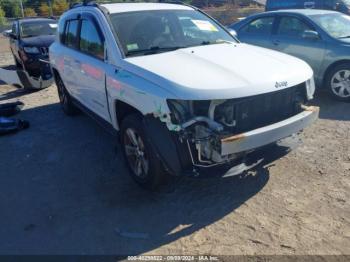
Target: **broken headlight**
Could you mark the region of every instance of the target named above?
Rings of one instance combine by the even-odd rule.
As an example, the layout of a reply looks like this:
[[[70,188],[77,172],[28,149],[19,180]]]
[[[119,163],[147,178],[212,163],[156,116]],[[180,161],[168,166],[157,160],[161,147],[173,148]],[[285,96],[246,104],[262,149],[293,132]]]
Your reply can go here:
[[[198,100],[194,101],[182,100],[168,100],[168,104],[171,115],[171,119],[173,124],[183,124],[191,120],[197,122],[205,122],[207,125],[216,130],[220,130],[222,129],[221,125],[228,127],[232,127],[236,125],[235,116],[235,111],[234,104],[229,102],[228,100]]]
[[[173,124],[181,124],[188,120],[191,116],[191,111],[190,109],[191,105],[191,101],[183,100],[174,100],[170,99],[172,100],[167,100],[168,106],[171,113],[171,120]]]
[[[40,54],[40,52],[38,48],[36,47],[25,47],[23,48],[25,52],[25,53],[30,54]]]

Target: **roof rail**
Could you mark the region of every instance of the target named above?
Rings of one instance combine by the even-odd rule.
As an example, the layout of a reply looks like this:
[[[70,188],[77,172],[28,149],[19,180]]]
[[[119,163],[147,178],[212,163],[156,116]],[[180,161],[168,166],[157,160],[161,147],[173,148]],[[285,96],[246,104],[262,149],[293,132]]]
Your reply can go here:
[[[99,9],[104,15],[107,15],[109,13],[107,9],[94,1],[90,0],[83,0],[83,2],[81,3],[77,3],[71,4],[69,10],[72,9],[80,7],[95,7]]]
[[[78,7],[87,6],[98,7],[98,5],[95,1],[87,0],[83,0],[83,2],[81,3],[75,3],[70,5],[70,9],[76,8]]]
[[[179,0],[158,0],[158,3],[160,3],[175,4],[187,6],[192,8],[194,9],[198,9],[198,8],[192,5],[191,5]]]
[[[15,21],[27,19],[48,19],[57,20],[57,17],[51,16],[26,16],[24,17],[19,17],[14,19]]]

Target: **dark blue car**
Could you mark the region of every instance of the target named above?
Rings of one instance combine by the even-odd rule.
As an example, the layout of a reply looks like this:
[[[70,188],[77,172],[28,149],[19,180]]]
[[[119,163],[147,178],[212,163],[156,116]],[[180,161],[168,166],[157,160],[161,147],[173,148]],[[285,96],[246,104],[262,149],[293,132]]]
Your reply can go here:
[[[51,70],[48,61],[49,57],[48,56],[49,46],[54,42],[57,28],[57,21],[52,19],[40,18],[25,18],[14,21],[10,35],[9,33],[10,43],[10,47],[17,67],[23,69],[33,78],[47,80],[52,78]]]
[[[243,42],[271,49],[289,54],[297,57],[305,61],[311,66],[314,71],[315,80],[317,86],[327,88],[333,96],[342,101],[350,101],[350,16],[338,12],[321,10],[307,9],[301,9],[297,10],[289,10],[275,11],[258,14],[249,17],[229,27],[236,32],[239,39]]]

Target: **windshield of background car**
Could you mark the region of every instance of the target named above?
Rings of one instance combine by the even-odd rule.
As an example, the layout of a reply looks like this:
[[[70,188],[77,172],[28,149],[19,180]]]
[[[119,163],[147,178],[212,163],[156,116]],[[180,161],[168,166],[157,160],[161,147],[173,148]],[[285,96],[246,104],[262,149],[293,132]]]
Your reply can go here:
[[[216,23],[205,15],[195,10],[157,10],[155,11],[142,11],[111,14],[111,21],[117,35],[119,41],[123,49],[126,56],[143,55],[169,51],[177,49],[202,45],[217,44],[228,42],[236,42],[236,40]]]
[[[348,7],[350,7],[350,0],[343,0],[342,2]]]
[[[32,37],[46,35],[54,35],[56,34],[57,26],[57,22],[55,21],[37,21],[35,22],[26,22],[21,24],[20,29],[20,33],[22,38]]]
[[[326,14],[318,15],[311,16],[311,19],[315,22],[330,35],[335,38],[341,39],[342,38],[350,38],[350,16],[344,14],[338,13],[334,13],[330,14]]]

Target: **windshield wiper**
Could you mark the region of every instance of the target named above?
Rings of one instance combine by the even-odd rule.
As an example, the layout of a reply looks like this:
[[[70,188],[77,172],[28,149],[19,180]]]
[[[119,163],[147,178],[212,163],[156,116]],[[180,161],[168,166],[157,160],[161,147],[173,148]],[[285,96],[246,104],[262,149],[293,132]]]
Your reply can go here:
[[[28,38],[32,37],[36,37],[39,35],[25,35],[21,37],[24,38]]]
[[[350,38],[350,35],[346,36],[339,37],[339,39],[341,39]]]
[[[181,46],[169,47],[165,47],[153,46],[148,49],[134,50],[130,51],[126,53],[126,56],[141,55],[145,55],[156,54],[162,52],[174,51],[178,49],[184,48],[186,47]]]
[[[201,45],[206,45],[217,44],[215,42],[205,41],[204,41],[199,44]]]
[[[212,42],[208,41],[204,41],[199,44],[202,45],[208,45],[221,44],[226,43],[230,44],[234,43],[226,40],[217,40],[219,41]]]

